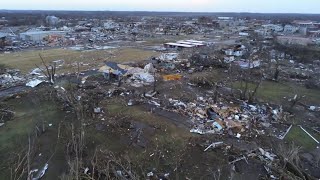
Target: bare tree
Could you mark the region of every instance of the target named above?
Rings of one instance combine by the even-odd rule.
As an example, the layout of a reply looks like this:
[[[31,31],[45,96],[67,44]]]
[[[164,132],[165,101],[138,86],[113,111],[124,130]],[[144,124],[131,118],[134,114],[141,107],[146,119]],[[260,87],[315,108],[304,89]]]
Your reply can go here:
[[[42,71],[42,72],[47,78],[50,83],[53,84],[55,83],[56,67],[56,63],[54,63],[51,65],[47,65],[44,60],[42,56],[40,55],[42,54],[39,54],[40,60],[41,58],[42,63],[45,67],[46,68],[46,72],[40,68],[37,64],[34,65]]]
[[[268,165],[273,171],[278,173],[280,175],[280,179],[287,178],[285,179],[290,179],[295,180],[293,179],[312,180],[317,178],[312,177],[306,173],[304,171],[301,167],[299,154],[301,150],[301,147],[299,147],[293,144],[291,144],[287,146],[281,145],[276,148],[278,156],[279,156],[279,161],[278,161],[272,165],[273,166]]]
[[[242,69],[239,67],[232,67],[233,71],[232,70],[233,75],[237,77],[236,79],[239,83],[240,97],[241,100],[248,100],[250,104],[251,103],[254,101],[260,87],[263,79],[263,75],[261,71],[262,70],[257,70],[253,68],[250,68],[251,66],[251,62],[250,60],[249,65],[249,69]]]
[[[81,179],[81,172],[83,168],[83,154],[85,143],[85,136],[84,129],[82,128],[79,129],[81,130],[76,130],[74,124],[71,124],[71,136],[70,140],[67,144],[67,157],[69,168],[70,173],[69,174],[73,179],[77,179],[77,180]]]

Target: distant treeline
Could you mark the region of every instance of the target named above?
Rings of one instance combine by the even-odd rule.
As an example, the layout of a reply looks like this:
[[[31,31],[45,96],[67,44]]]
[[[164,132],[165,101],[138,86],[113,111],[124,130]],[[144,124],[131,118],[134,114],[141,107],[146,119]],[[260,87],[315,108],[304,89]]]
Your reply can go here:
[[[137,16],[135,17],[144,16],[148,16],[171,17],[196,17],[205,16],[214,18],[221,16],[229,16],[237,18],[247,19],[270,20],[274,22],[278,21],[280,22],[284,21],[301,20],[305,20],[320,21],[320,14],[286,14],[264,13],[217,13],[195,12],[159,12],[137,11],[80,11],[52,11],[30,10],[0,10],[0,17],[5,17],[9,21],[7,25],[34,25],[39,23],[44,20],[47,15],[53,15],[63,19],[105,19],[111,17],[120,16]]]

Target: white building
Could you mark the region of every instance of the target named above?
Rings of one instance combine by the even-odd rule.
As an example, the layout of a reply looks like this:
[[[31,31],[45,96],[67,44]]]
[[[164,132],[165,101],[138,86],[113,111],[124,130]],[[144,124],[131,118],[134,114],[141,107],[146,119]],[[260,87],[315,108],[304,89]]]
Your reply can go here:
[[[285,25],[284,27],[284,31],[282,31],[286,34],[292,34],[296,33],[299,29],[298,27],[290,25]]]
[[[304,36],[306,36],[308,32],[308,28],[306,27],[300,27],[299,29],[299,33]]]
[[[249,33],[245,32],[239,32],[239,36],[249,36]]]
[[[238,50],[228,49],[229,50],[225,50],[225,54],[228,56],[234,56],[239,57],[243,55],[244,54],[242,50]]]
[[[284,27],[282,25],[270,24],[265,24],[267,25],[262,25],[262,26],[264,29],[276,32],[280,32],[284,30]]]
[[[233,17],[218,17],[219,20],[233,20]]]
[[[176,49],[187,48],[202,47],[206,46],[206,43],[202,41],[192,40],[180,40],[182,41],[178,41],[175,43],[171,42],[167,43],[164,44],[165,48],[172,48]]]
[[[260,36],[270,36],[271,34],[271,32],[265,29],[257,29],[259,30],[254,30],[254,32],[258,34]]]
[[[45,37],[47,37],[51,35],[64,35],[68,32],[62,31],[31,31],[32,32],[28,31],[29,32],[20,33],[20,38],[25,41],[29,41],[38,42],[43,41]]]

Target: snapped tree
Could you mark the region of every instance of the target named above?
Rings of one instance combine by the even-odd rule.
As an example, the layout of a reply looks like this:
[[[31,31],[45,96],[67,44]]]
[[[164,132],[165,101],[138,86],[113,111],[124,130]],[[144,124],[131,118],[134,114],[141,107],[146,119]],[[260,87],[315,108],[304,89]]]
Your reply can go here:
[[[42,69],[36,64],[35,65],[37,68],[41,70],[41,71],[47,78],[50,83],[53,84],[55,83],[56,65],[55,61],[53,64],[51,64],[47,65],[44,60],[42,56],[41,55],[40,53],[39,56],[42,62],[43,66],[45,66],[46,71],[45,71]]]

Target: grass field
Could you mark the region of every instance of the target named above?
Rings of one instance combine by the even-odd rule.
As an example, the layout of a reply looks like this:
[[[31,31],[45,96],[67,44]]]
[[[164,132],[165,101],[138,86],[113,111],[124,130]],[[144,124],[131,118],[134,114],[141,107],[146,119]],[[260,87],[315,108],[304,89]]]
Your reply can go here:
[[[287,135],[285,139],[290,142],[292,142],[296,145],[300,146],[306,149],[307,150],[311,150],[315,149],[318,144],[310,137],[299,127],[297,126],[293,126],[289,133]],[[310,133],[315,137],[312,131],[307,131]]]
[[[266,101],[270,101],[274,103],[280,103],[280,104],[285,101],[288,101],[288,99],[292,98],[297,94],[301,96],[305,96],[305,97],[302,101],[308,104],[315,104],[315,105],[320,103],[320,93],[318,90],[308,89],[302,86],[298,85],[291,85],[287,83],[280,83],[269,81],[263,81],[263,82],[258,90],[257,95],[258,98],[263,100]],[[240,88],[240,83],[235,83],[234,86],[236,88]],[[255,86],[251,85],[248,86],[253,90]]]
[[[45,136],[53,132],[53,128],[54,126],[57,127],[58,122],[64,118],[64,114],[60,111],[59,111],[57,106],[51,102],[38,102],[34,96],[22,99],[13,99],[9,101],[9,105],[14,106],[15,116],[13,120],[7,121],[3,127],[1,127],[0,136],[0,179],[9,179],[10,173],[9,168],[13,168],[13,162],[18,155],[20,153],[26,149],[28,142],[28,135],[33,136],[36,130],[36,126],[41,129],[43,123],[47,130]],[[44,141],[49,147],[55,143],[49,143],[48,141]],[[52,152],[46,151],[48,152],[42,152],[43,156],[46,154]],[[53,127],[48,127],[51,122]],[[55,134],[50,137],[56,137],[55,133],[52,134]],[[53,138],[49,140],[53,140]]]
[[[81,70],[86,70],[91,68],[98,67],[105,61],[115,61],[120,63],[125,62],[133,62],[137,61],[146,60],[153,56],[159,55],[158,53],[153,51],[149,51],[132,48],[118,48],[120,49],[104,50],[82,51],[76,51],[64,49],[37,50],[12,53],[10,54],[0,54],[0,64],[4,64],[12,68],[21,69],[22,73],[26,73],[35,68],[35,64],[41,65],[41,60],[39,54],[43,57],[46,62],[49,62],[57,60],[64,60],[64,64],[59,70],[58,68],[58,73],[65,72],[74,72],[77,67],[77,62],[82,63]]]

